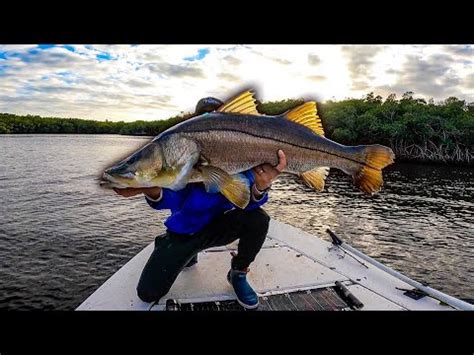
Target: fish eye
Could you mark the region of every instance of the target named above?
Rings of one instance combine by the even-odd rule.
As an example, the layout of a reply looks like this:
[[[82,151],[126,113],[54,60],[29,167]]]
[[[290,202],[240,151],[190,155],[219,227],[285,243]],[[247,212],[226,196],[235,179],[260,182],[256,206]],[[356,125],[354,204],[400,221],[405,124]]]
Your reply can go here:
[[[140,154],[135,154],[133,155],[129,158],[127,162],[130,164],[134,164],[136,161],[137,163],[138,157],[139,159],[138,155]]]

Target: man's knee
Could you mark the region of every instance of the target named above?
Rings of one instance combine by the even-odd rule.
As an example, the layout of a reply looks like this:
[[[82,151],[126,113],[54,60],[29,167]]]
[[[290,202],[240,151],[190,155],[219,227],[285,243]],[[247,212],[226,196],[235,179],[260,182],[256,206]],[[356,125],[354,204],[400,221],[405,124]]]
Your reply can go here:
[[[264,236],[267,234],[269,226],[270,218],[266,212],[262,208],[258,208],[253,210],[247,211],[246,222],[247,220],[247,226],[252,230]]]
[[[165,247],[169,242],[171,237],[168,232],[161,234],[156,237],[155,238],[154,243],[155,249],[157,249]]]

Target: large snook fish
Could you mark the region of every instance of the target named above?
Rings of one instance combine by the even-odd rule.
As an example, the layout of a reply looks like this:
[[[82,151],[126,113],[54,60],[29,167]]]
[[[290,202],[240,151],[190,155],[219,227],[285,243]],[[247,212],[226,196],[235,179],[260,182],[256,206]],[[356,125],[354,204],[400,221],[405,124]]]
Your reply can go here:
[[[345,146],[325,138],[323,129],[316,110],[316,102],[308,102],[284,114],[276,116],[261,115],[257,110],[252,93],[247,91],[234,98],[214,111],[187,120],[163,132],[145,146],[124,160],[104,172],[103,178],[110,187],[161,187],[176,190],[184,188],[188,183],[203,182],[208,190],[218,190],[231,202],[241,208],[245,208],[250,201],[250,192],[248,186],[237,173],[242,172],[264,163],[278,164],[278,149],[283,150],[287,158],[286,172],[300,175],[303,181],[309,186],[322,191],[329,168],[337,168],[352,176],[354,184],[365,192],[371,194],[380,190],[383,183],[381,169],[394,162],[394,154],[390,148],[380,145]]]

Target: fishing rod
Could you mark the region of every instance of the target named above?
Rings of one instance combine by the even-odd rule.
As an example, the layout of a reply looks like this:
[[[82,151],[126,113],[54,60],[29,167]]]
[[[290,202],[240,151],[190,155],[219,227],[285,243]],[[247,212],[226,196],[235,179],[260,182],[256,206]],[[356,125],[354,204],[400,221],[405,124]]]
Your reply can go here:
[[[331,236],[333,244],[335,245],[344,251],[352,253],[365,261],[395,277],[396,278],[412,286],[417,290],[454,308],[460,310],[469,310],[474,311],[474,305],[468,303],[445,294],[430,287],[422,284],[388,267],[364,254],[355,248],[346,243],[331,230],[327,228],[326,232]]]

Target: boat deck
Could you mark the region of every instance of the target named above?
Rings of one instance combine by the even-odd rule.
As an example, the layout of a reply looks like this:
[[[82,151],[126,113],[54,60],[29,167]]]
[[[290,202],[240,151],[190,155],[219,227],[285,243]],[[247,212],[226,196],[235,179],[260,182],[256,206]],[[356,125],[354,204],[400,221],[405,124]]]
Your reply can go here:
[[[406,295],[404,290],[414,288],[406,283],[375,267],[347,254],[330,243],[286,224],[272,220],[266,242],[254,263],[250,266],[249,280],[260,296],[260,310],[451,310],[450,306],[440,304],[438,300],[426,296],[416,300]],[[77,310],[171,310],[179,311],[202,310],[242,310],[235,301],[235,296],[226,279],[231,257],[230,252],[238,247],[236,243],[223,247],[209,249],[199,254],[199,263],[190,268],[182,271],[168,294],[157,303],[145,303],[137,297],[135,288],[142,270],[153,248],[152,242],[118,271],[77,308]],[[363,304],[357,307],[347,297],[343,290],[344,288]]]

